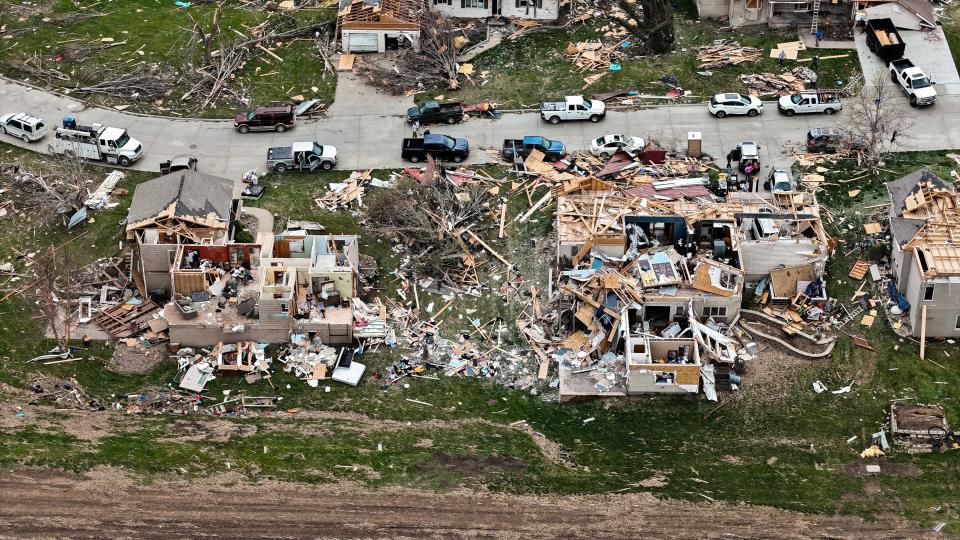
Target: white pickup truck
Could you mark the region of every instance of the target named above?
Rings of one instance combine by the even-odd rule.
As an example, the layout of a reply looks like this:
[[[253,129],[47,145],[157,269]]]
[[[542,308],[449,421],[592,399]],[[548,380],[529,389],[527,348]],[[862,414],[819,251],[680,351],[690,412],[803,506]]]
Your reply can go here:
[[[842,109],[842,105],[839,93],[832,93],[820,91],[813,91],[809,92],[802,92],[778,98],[778,110],[787,116],[791,116],[798,114],[823,113],[829,116]]]
[[[575,120],[588,120],[592,122],[598,122],[604,118],[606,113],[605,105],[602,101],[585,99],[581,96],[566,96],[563,101],[546,101],[541,103],[540,109],[542,118],[552,124],[557,124],[562,121]]]
[[[105,127],[101,124],[93,124],[89,126],[78,125],[71,117],[64,118],[64,126],[56,129],[54,140],[50,146],[53,153],[57,155],[104,161],[111,164],[118,164],[125,167],[129,166],[142,157],[142,144],[127,133],[125,128]]]
[[[893,60],[888,65],[892,81],[899,84],[903,90],[909,97],[911,106],[916,107],[935,104],[937,97],[937,93],[933,87],[934,81],[909,59],[903,58],[898,60]]]

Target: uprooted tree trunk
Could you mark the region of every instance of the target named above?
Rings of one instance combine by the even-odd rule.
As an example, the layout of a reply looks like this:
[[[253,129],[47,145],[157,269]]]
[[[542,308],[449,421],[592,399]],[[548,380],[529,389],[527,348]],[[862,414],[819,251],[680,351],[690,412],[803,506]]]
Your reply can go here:
[[[673,47],[675,39],[674,30],[673,11],[669,0],[625,0],[617,0],[617,5],[623,13],[616,11],[608,15],[632,34],[640,38],[640,46],[646,53],[659,54],[670,52]]]
[[[442,85],[449,89],[459,88],[457,57],[455,43],[456,31],[451,20],[434,12],[425,10],[419,15],[420,37],[420,50],[406,49],[397,56],[394,66],[384,66],[361,60],[357,64],[356,72],[375,86],[382,88],[394,94],[402,94],[412,90],[422,90],[432,87]]]
[[[876,175],[885,154],[901,146],[903,137],[912,124],[902,106],[900,94],[887,82],[885,72],[880,71],[873,77],[865,82],[847,106],[849,112],[846,116],[851,149],[859,152],[860,165]]]

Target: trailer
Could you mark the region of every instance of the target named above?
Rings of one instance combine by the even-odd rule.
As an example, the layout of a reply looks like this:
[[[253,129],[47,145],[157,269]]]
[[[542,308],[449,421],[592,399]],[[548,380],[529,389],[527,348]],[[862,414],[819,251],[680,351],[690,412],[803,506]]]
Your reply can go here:
[[[866,42],[870,50],[878,55],[886,62],[890,62],[902,58],[905,52],[905,44],[894,23],[890,18],[875,19],[867,20],[865,24]]]

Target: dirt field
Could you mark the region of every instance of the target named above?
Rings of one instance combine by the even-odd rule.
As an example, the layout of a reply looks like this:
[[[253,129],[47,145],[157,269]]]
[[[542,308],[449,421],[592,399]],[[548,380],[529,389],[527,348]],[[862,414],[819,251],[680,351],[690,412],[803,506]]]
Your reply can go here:
[[[232,477],[218,477],[196,482],[139,485],[118,470],[102,468],[81,477],[44,469],[18,469],[0,475],[0,538],[135,538],[139,539],[230,538],[538,538],[923,538],[933,535],[899,521],[864,522],[854,517],[807,515],[765,508],[714,503],[701,505],[659,501],[649,494],[555,499],[467,493],[433,494],[392,488],[373,492],[342,484],[318,487],[288,484],[247,485]]]

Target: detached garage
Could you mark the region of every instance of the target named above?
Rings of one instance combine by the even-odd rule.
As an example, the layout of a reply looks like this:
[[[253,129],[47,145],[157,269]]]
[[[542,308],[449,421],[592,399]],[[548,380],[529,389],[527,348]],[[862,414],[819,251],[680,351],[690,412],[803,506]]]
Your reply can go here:
[[[418,12],[424,8],[422,2],[415,0],[340,0],[340,10],[338,16],[341,38],[341,45],[343,52],[357,53],[374,52],[386,52],[388,39],[407,43],[415,49],[419,47],[419,26],[417,22]]]

